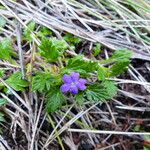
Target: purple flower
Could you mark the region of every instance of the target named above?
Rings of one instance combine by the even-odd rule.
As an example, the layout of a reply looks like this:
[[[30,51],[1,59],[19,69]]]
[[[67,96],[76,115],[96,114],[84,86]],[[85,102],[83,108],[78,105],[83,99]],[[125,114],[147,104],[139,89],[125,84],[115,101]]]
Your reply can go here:
[[[64,83],[60,88],[60,90],[64,93],[71,92],[73,94],[77,94],[80,89],[82,91],[86,89],[85,83],[86,85],[87,81],[88,80],[80,78],[80,74],[75,72],[73,72],[69,75],[65,74],[62,79],[64,82]]]

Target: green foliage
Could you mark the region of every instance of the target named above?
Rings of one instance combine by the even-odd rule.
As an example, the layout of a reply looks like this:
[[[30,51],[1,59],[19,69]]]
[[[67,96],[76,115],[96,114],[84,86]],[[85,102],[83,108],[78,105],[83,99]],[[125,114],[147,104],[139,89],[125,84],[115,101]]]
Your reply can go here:
[[[3,98],[0,98],[0,107],[6,104],[7,102],[7,100]]]
[[[65,101],[65,99],[64,95],[60,92],[59,88],[54,88],[48,93],[47,98],[46,108],[49,113],[52,113],[61,108]]]
[[[110,68],[110,72],[109,76],[113,77],[121,74],[126,70],[127,70],[127,68],[130,63],[130,61],[120,61],[118,62],[111,66],[113,67]]]
[[[121,49],[123,50],[116,50],[110,59],[113,61],[119,62],[122,61],[124,62],[129,61],[132,56],[132,52],[131,51],[126,49]]]
[[[73,45],[79,44],[82,40],[80,40],[82,39],[69,33],[68,33],[64,36],[64,40]]]
[[[35,29],[36,25],[36,23],[32,21],[33,22],[31,22],[27,25],[27,29],[26,27],[23,33],[25,40],[30,41],[31,43],[32,39],[31,33],[33,33]]]
[[[106,77],[108,77],[108,74],[109,68],[101,67],[103,66],[98,66],[97,73],[98,80],[102,81],[105,80]]]
[[[39,72],[33,77],[32,82],[32,87],[33,91],[46,92],[50,90],[50,88],[57,84],[56,82],[60,81],[58,80],[60,79],[55,79],[57,78],[50,74],[52,73],[49,72]]]
[[[93,55],[96,56],[100,54],[101,50],[101,44],[100,43],[96,43],[96,44],[93,48]]]
[[[0,113],[0,123],[5,121],[4,116],[4,115],[1,111]],[[1,133],[1,128],[0,131]]]
[[[42,38],[49,36],[53,35],[52,34],[52,31],[45,27],[43,27],[40,29],[41,30],[37,32],[37,36],[41,37]]]
[[[0,69],[0,77],[3,77],[5,74],[5,70]]]
[[[58,59],[68,47],[67,43],[63,40],[59,40],[55,38],[49,38],[51,39],[43,38],[42,42],[39,48],[40,48],[40,52],[41,56],[43,56],[46,60],[50,62],[54,62],[58,60]]]
[[[103,101],[111,99],[115,96],[117,92],[117,88],[114,82],[110,81],[105,81],[100,84],[96,83],[89,85],[88,89],[86,91],[86,95],[88,100],[93,101]]]
[[[28,88],[28,82],[27,81],[22,79],[22,77],[21,72],[16,72],[10,76],[6,81],[7,84],[15,90],[18,91],[24,91],[27,86]]]
[[[8,39],[4,39],[4,40],[0,42],[0,59],[9,60],[11,60],[11,58],[14,54],[13,51],[12,44],[11,40],[7,38]]]
[[[85,93],[83,92],[78,93],[75,97],[75,101],[76,99],[77,104],[82,105],[84,105],[82,104],[86,101],[85,97]]]
[[[110,73],[109,76],[113,77],[121,74],[126,70],[127,70],[128,65],[130,64],[130,60],[132,55],[132,52],[128,50],[119,50],[115,51],[115,52],[110,59],[115,62],[111,67],[110,69]]]
[[[4,27],[6,23],[6,20],[2,17],[0,15],[0,27]]]
[[[66,71],[65,69],[66,72],[71,72],[75,71],[80,73],[81,74],[85,74],[93,72],[96,70],[98,64],[96,63],[98,62],[87,61],[83,60],[83,56],[79,55],[73,58],[69,59],[67,66],[65,67]]]
[[[100,63],[103,64],[110,64],[110,67],[108,68],[104,67],[106,68],[103,70],[107,70],[107,77],[114,77],[123,73],[127,68],[131,61],[132,53],[130,50],[122,49],[124,50],[116,50],[114,53],[109,59],[101,61]]]

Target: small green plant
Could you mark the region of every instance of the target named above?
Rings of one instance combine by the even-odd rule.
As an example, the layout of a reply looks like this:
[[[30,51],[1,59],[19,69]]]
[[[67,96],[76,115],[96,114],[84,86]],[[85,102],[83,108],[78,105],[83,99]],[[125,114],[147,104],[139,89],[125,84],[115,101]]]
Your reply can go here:
[[[49,39],[45,38],[42,40],[42,44],[40,46],[40,52],[41,56],[42,56],[49,62],[55,62],[63,53],[67,48],[68,47],[67,43],[63,40],[58,40],[55,38],[53,38]]]
[[[96,44],[93,48],[93,55],[96,56],[100,54],[102,50],[101,49],[102,45],[100,43],[96,43]]]
[[[26,40],[30,42],[32,41],[32,38],[31,33],[33,33],[35,29],[36,25],[36,23],[35,22],[32,22],[28,23],[27,27],[24,31],[23,34],[24,40]]]
[[[15,55],[14,51],[13,53],[13,48],[11,39],[7,38],[4,39],[4,40],[0,42],[0,59],[6,60],[10,60],[13,58],[11,57]]]
[[[6,80],[6,83],[15,90],[18,91],[24,91],[27,86],[28,88],[28,84],[29,85],[27,81],[22,79],[22,77],[21,72],[17,72],[13,74]]]
[[[46,108],[49,113],[52,113],[61,108],[62,106],[67,105],[67,100],[71,95],[71,99],[75,100],[80,105],[87,101],[92,102],[96,102],[100,101],[103,102],[112,99],[116,95],[117,91],[117,87],[115,82],[109,81],[109,77],[114,77],[119,75],[125,71],[130,63],[130,59],[132,55],[131,51],[127,50],[117,50],[109,59],[100,61],[98,60],[94,61],[85,59],[83,55],[78,55],[71,58],[66,55],[66,49],[68,48],[68,44],[64,41],[53,38],[47,39],[45,38],[39,47],[40,55],[48,62],[52,62],[50,68],[46,68],[45,72],[42,71],[37,73],[33,78],[32,83],[32,87],[33,91],[42,92],[40,93],[45,93],[46,97]],[[92,80],[93,77],[98,79],[92,82]],[[50,70],[47,72],[46,70]]]
[[[31,33],[37,33],[37,36],[40,38],[41,42],[40,46],[37,47],[38,50],[34,53],[35,59],[34,63],[37,60],[38,67],[33,64],[32,73],[33,75],[26,73],[26,79],[31,79],[29,80],[22,79],[22,75],[20,71],[17,71],[11,75],[6,75],[4,71],[0,69],[0,77],[2,78],[5,76],[5,82],[12,88],[17,91],[23,91],[27,89],[30,85],[29,81],[31,81],[32,91],[45,95],[46,101],[46,110],[50,113],[52,113],[64,106],[68,103],[67,99],[69,99],[73,102],[77,101],[77,104],[84,104],[84,102],[104,102],[112,99],[116,95],[117,91],[117,87],[115,82],[109,80],[110,77],[115,77],[123,73],[127,68],[130,63],[130,59],[132,55],[131,51],[122,49],[123,50],[116,50],[109,59],[105,60],[94,60],[86,59],[84,55],[70,55],[67,50],[71,49],[70,47],[78,44],[83,41],[81,39],[70,34],[66,34],[63,39],[59,40],[52,36],[52,34],[50,30],[46,28],[42,28],[37,32],[35,30],[36,25],[34,22],[30,22],[27,29],[23,33],[25,42],[32,42],[32,38]],[[11,61],[12,60],[17,63],[16,58],[14,60],[14,54],[11,42],[11,40],[6,39],[0,43],[0,59]],[[97,42],[93,50],[93,56],[97,56],[101,51],[101,45]],[[0,82],[0,89],[8,93],[5,86]],[[28,70],[31,65],[29,62],[26,66],[27,72],[31,72]]]

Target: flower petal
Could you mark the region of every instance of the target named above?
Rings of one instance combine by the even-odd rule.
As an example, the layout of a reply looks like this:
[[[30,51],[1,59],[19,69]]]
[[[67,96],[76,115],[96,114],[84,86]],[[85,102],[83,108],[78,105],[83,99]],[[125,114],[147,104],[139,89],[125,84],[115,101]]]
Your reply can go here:
[[[64,82],[65,83],[71,83],[72,81],[72,80],[71,76],[70,76],[66,74],[62,77],[62,79]]]
[[[86,86],[84,84],[78,83],[77,85],[78,89],[82,91],[86,89]]]
[[[75,72],[72,72],[71,75],[71,77],[74,82],[79,80],[80,74]]]
[[[77,94],[78,92],[78,88],[75,86],[71,86],[70,91],[72,94]]]
[[[60,90],[64,93],[68,92],[70,89],[71,85],[69,84],[63,84],[60,88]]]
[[[80,78],[78,82],[82,84],[86,84],[87,82],[87,80],[85,79]]]

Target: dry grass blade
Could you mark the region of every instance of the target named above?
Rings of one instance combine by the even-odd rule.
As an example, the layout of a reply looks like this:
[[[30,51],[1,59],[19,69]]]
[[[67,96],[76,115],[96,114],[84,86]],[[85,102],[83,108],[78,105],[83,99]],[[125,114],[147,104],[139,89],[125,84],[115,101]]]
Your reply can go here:
[[[14,0],[0,0],[0,42],[6,37],[13,40],[14,48],[17,54],[18,52],[16,64],[5,60],[0,60],[0,69],[7,71],[7,76],[0,79],[0,83],[4,85],[13,95],[5,94],[1,90],[0,96],[8,101],[5,108],[0,108],[8,115],[9,121],[1,125],[5,132],[4,137],[0,135],[0,149],[33,150],[44,149],[42,150],[57,149],[66,149],[66,143],[72,150],[89,149],[91,145],[101,150],[114,149],[131,149],[135,150],[144,148],[141,142],[145,136],[149,136],[150,124],[149,116],[150,106],[150,82],[149,78],[150,74],[150,22],[150,4],[149,0],[104,0],[46,0],[22,0],[18,1]],[[107,59],[112,55],[112,51],[118,49],[128,49],[134,52],[131,64],[126,72],[121,76],[114,78],[107,78],[108,80],[115,81],[118,87],[118,95],[111,101],[103,104],[87,102],[81,107],[74,104],[64,108],[50,116],[45,112],[44,95],[32,92],[31,78],[34,73],[34,66],[40,70],[43,64],[42,59],[37,56],[38,47],[41,43],[40,39],[37,34],[43,26],[51,30],[53,35],[62,40],[66,32],[82,38],[82,42],[78,45],[77,50],[66,50],[67,55],[73,57],[78,55],[78,53],[87,55],[84,58],[85,61],[93,61],[96,59]],[[24,92],[17,92],[13,89],[4,81],[6,77],[20,69],[23,78],[30,78],[30,83],[29,88]],[[30,44],[23,39],[23,31],[30,30],[27,25],[32,22],[36,22],[36,26],[34,31],[30,31],[32,40]],[[102,53],[96,57],[93,56],[93,47],[98,41],[102,46]],[[1,26],[1,16],[6,21],[5,26]],[[141,140],[134,139],[135,136],[141,137]],[[51,63],[43,67],[49,68]],[[91,75],[95,81],[95,74],[91,74]],[[128,139],[129,135],[132,140]],[[37,58],[39,62],[36,63]]]

